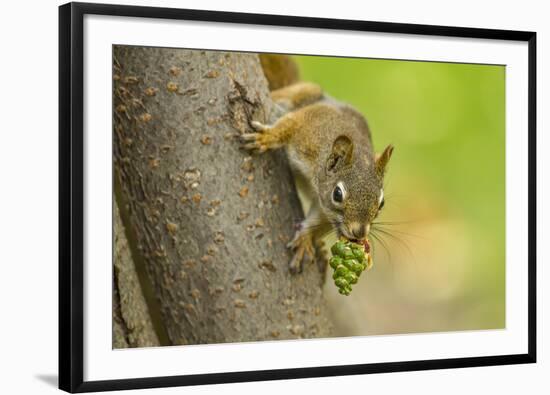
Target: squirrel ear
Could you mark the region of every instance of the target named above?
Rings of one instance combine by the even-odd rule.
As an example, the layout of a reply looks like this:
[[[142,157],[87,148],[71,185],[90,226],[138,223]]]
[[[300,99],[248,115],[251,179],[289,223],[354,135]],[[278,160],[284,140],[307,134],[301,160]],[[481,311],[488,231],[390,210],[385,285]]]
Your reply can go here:
[[[332,148],[331,154],[330,154],[326,164],[326,172],[335,172],[346,166],[350,165],[352,161],[353,155],[353,143],[350,138],[344,135],[341,135],[335,139]]]
[[[385,172],[387,164],[393,152],[394,147],[390,143],[384,150],[381,154],[377,154],[376,156],[375,163],[376,169],[381,176],[383,176]]]

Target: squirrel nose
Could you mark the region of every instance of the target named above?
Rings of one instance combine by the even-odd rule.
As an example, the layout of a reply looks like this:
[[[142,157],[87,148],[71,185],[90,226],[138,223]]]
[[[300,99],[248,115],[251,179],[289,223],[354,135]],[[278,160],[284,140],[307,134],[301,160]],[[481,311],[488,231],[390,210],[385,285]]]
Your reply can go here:
[[[359,223],[354,223],[350,224],[350,230],[353,236],[358,239],[363,239],[366,235],[366,227],[363,225]]]

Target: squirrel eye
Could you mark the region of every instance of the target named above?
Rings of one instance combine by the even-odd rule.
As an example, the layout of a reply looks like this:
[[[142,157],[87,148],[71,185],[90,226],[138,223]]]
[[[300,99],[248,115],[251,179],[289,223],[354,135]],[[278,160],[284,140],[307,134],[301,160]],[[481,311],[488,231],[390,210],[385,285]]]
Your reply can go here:
[[[340,186],[336,186],[333,191],[332,198],[334,202],[338,203],[342,203],[343,199],[343,192]]]
[[[381,210],[383,207],[385,202],[384,199],[382,199],[379,205],[379,208],[377,209]]]

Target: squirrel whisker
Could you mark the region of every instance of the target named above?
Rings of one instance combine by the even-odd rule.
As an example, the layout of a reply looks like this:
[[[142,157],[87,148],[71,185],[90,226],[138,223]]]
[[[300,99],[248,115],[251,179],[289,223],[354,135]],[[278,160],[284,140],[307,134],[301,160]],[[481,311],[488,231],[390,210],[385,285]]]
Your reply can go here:
[[[396,228],[386,229],[385,229],[383,224],[375,223],[377,224],[372,224],[379,230],[384,230],[388,232],[392,232],[401,234],[401,235],[418,238],[425,240],[427,240],[427,238],[423,236],[416,234],[395,229]]]
[[[405,250],[411,258],[415,264],[416,260],[413,253],[411,248],[407,242],[401,238],[397,236],[386,230],[385,230],[378,228],[374,232],[379,232],[379,236],[382,237],[382,235],[389,237],[397,242],[399,246]]]
[[[386,242],[382,239],[380,235],[377,235],[375,230],[371,229],[370,235],[372,236],[374,240],[382,246],[388,258],[388,261],[391,261],[391,253]],[[376,243],[373,243],[373,254],[375,254],[376,250]]]

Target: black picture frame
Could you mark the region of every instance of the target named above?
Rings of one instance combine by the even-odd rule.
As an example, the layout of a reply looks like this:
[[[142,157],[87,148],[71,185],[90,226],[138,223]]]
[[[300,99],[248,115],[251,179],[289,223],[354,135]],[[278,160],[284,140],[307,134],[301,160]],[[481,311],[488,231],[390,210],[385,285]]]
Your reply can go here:
[[[536,33],[532,32],[377,22],[211,11],[82,3],[69,3],[59,7],[59,388],[69,392],[83,392],[179,386],[346,375],[515,364],[536,362]],[[84,141],[83,134],[83,54],[84,46],[83,17],[87,14],[213,22],[224,22],[289,27],[300,27],[437,36],[519,41],[528,42],[528,274],[528,352],[524,354],[381,363],[271,370],[140,378],[98,381],[83,381],[83,287],[84,283],[83,262],[84,207],[83,180],[84,171],[83,164]]]

